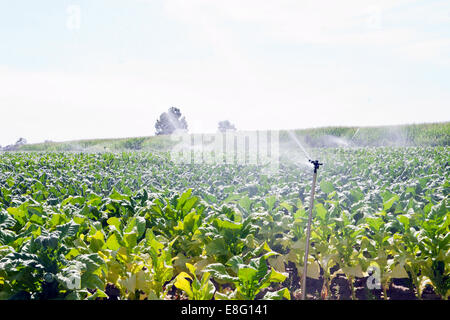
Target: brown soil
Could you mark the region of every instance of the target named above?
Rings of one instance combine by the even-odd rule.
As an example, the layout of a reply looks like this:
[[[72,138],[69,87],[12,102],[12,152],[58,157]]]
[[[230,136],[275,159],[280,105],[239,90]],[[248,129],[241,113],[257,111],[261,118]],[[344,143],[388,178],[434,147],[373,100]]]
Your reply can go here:
[[[323,271],[321,277],[318,279],[307,278],[307,299],[352,300],[351,287],[348,278],[343,274],[338,274],[330,281],[330,292],[323,291]],[[386,291],[388,300],[417,300],[416,291],[410,279],[393,279],[390,283]],[[354,281],[355,298],[358,300],[384,300],[384,294],[382,289],[369,289],[366,284],[368,277],[356,278]],[[294,264],[288,264],[286,270],[289,274],[289,278],[282,284],[290,289],[292,299],[301,299],[301,280],[298,276],[296,268]],[[422,299],[427,300],[433,300],[440,299],[431,286],[427,286],[424,290],[422,295]]]
[[[109,297],[108,300],[119,300],[120,295],[120,291],[114,284],[110,283],[109,283],[106,285],[105,292],[108,296]]]

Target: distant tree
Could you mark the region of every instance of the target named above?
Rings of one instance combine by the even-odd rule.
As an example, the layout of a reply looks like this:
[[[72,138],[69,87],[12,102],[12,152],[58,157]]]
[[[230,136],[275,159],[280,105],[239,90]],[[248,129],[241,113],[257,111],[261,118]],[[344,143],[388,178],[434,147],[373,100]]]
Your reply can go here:
[[[167,110],[169,111],[161,114],[159,120],[156,121],[155,127],[156,131],[156,135],[164,135],[171,134],[175,132],[175,130],[186,130],[187,132],[188,126],[184,116],[183,118],[179,108],[172,107]]]
[[[234,131],[236,131],[236,129],[234,125],[228,120],[224,120],[226,121],[220,121],[218,124],[218,130],[221,132],[225,132],[229,130]]]
[[[27,140],[26,139],[21,137],[15,144],[17,146],[19,146],[27,144]]]

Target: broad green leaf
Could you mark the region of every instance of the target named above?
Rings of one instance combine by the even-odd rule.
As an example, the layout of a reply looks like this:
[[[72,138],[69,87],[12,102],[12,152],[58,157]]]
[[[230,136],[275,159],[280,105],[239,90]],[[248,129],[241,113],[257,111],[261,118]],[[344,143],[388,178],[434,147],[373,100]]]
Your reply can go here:
[[[409,278],[409,277],[403,266],[402,266],[399,264],[397,264],[391,272],[390,275],[391,278]]]
[[[192,276],[191,278],[187,273],[183,272],[181,272],[181,273],[177,275],[175,283],[174,282],[175,287],[186,292],[192,300],[193,294],[190,283],[189,282],[187,279],[188,279],[192,280]]]
[[[382,218],[369,218],[369,217],[365,219],[367,223],[370,227],[376,231],[380,231],[379,230],[384,223]]]
[[[111,225],[115,226],[116,230],[121,230],[121,220],[119,218],[115,217],[112,217],[107,220],[107,222],[110,226]]]
[[[399,200],[399,196],[397,195],[395,195],[390,198],[390,199],[383,203],[383,206],[384,210],[389,210],[391,208],[395,201]]]
[[[188,198],[190,197],[192,193],[192,189],[188,189],[187,191],[182,194],[178,200],[176,210],[181,210],[183,205],[184,205]]]
[[[238,271],[238,277],[243,281],[254,281],[259,271],[252,267],[240,267]]]
[[[106,242],[106,245],[108,249],[113,250],[118,250],[121,246],[117,237],[116,233],[114,232],[112,233],[111,233]]]
[[[194,275],[196,274],[196,267],[193,265],[189,263],[186,263],[186,266],[190,273]]]
[[[271,270],[269,281],[270,283],[275,282],[283,282],[288,276],[288,274],[284,273],[284,274],[277,271],[272,267]]]
[[[360,265],[356,265],[358,266],[352,266],[342,267],[343,272],[348,276],[357,277],[361,278],[364,276],[363,273],[362,269]]]
[[[138,236],[136,232],[131,232],[129,233],[125,233],[123,236],[123,238],[127,247],[130,249],[135,248],[137,244],[137,236]]]
[[[211,274],[211,276],[218,280],[226,282],[234,282],[238,281],[238,278],[229,275],[224,265],[219,263],[214,263],[216,264],[211,264],[204,268],[203,272],[207,272]]]
[[[317,213],[317,217],[322,220],[324,220],[326,219],[327,211],[323,205],[324,204],[319,203],[315,205],[315,208]]]
[[[73,221],[69,221],[68,223],[62,225],[58,225],[55,229],[61,232],[60,238],[63,239],[66,237],[75,237],[78,232],[80,226],[74,222]]]
[[[277,291],[272,292],[268,292],[264,295],[263,300],[282,300],[283,298],[289,300],[291,299],[290,293],[288,289],[286,288],[284,288]]]
[[[217,224],[218,228],[224,229],[237,230],[241,229],[242,228],[242,224],[238,223],[236,223],[226,220],[215,219],[215,221]]]
[[[335,190],[332,183],[324,180],[323,179],[320,183],[320,188],[324,193],[328,194],[334,191]]]
[[[250,212],[251,205],[251,201],[248,196],[245,196],[241,198],[240,197],[239,204],[242,208],[248,212]]]

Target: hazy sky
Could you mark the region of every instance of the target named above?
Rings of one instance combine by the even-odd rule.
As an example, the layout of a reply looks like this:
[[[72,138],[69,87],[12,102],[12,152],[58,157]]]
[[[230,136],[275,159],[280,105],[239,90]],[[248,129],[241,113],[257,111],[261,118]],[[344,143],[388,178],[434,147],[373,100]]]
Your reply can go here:
[[[450,121],[450,1],[356,0],[327,1],[277,0],[68,0],[12,1],[0,0],[0,145],[12,144],[21,136],[31,142],[154,135],[154,123],[162,112],[173,106],[178,106],[186,117],[191,132],[215,132],[218,121],[228,119],[240,130],[298,128],[334,125],[373,125]]]

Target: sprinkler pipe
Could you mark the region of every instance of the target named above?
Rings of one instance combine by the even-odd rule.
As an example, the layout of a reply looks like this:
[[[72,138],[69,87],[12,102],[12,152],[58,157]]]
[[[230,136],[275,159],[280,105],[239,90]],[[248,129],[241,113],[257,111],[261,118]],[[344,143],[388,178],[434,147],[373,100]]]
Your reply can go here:
[[[306,300],[306,285],[307,267],[309,251],[309,246],[311,229],[312,215],[313,208],[314,202],[315,190],[317,175],[318,170],[320,165],[324,165],[317,160],[314,161],[309,159],[309,162],[313,164],[314,168],[312,186],[310,198],[309,215],[308,220],[305,251],[304,264],[304,269],[302,277],[302,300]]]

